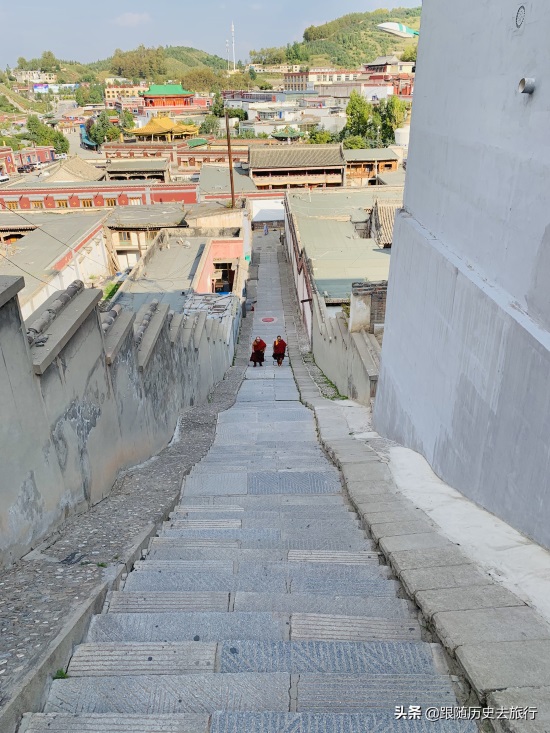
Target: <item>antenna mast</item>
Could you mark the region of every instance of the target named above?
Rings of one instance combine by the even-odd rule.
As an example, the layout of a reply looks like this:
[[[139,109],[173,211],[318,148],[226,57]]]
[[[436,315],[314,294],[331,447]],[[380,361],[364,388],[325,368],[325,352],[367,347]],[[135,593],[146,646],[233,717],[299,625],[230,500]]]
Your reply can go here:
[[[230,45],[229,40],[226,40],[227,63],[227,71],[229,74],[230,68]]]
[[[236,66],[235,45],[235,29],[233,21],[232,24],[231,28],[232,32],[232,36],[233,56],[233,71],[236,71]]]

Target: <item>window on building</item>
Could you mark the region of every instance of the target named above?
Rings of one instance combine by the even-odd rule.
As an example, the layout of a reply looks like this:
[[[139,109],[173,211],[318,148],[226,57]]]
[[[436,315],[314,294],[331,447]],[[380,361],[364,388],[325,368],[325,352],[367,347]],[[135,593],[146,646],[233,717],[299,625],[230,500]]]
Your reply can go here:
[[[66,200],[57,200],[56,203],[56,208],[68,208],[68,201]]]
[[[16,210],[18,207],[18,203],[15,201],[9,201],[5,203],[6,207],[6,208],[12,210]]]
[[[120,231],[119,234],[119,241],[124,242],[130,242],[131,240],[131,232],[129,231]]]
[[[32,201],[31,204],[31,208],[34,209],[42,209],[44,208],[43,201]]]
[[[129,205],[135,205],[133,206],[139,205],[143,204],[142,203],[141,197],[130,197],[129,200]]]
[[[105,205],[108,207],[115,207],[117,204],[117,199],[115,198],[106,198],[105,201]]]
[[[83,208],[92,208],[93,206],[93,199],[82,199],[81,204]]]

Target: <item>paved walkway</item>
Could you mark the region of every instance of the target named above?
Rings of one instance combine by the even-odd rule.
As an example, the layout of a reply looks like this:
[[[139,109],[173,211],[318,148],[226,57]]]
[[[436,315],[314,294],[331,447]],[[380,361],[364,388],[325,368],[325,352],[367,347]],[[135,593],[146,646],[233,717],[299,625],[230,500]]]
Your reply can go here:
[[[120,591],[112,593],[104,613],[94,617],[86,642],[76,649],[68,669],[69,678],[53,681],[44,714],[27,715],[22,728],[26,733],[266,733],[367,733],[371,731],[475,731],[470,721],[397,720],[394,707],[402,705],[407,716],[410,705],[440,708],[458,706],[454,681],[442,668],[438,646],[422,640],[422,629],[398,585],[363,532],[342,491],[340,475],[321,450],[312,413],[301,404],[289,364],[279,368],[268,358],[263,368],[249,368],[234,406],[220,415],[213,447],[185,480],[182,501],[155,539],[145,560],[138,562]],[[258,293],[253,331],[270,345],[278,333],[296,342],[295,327],[285,324],[276,248],[268,237],[261,245]]]

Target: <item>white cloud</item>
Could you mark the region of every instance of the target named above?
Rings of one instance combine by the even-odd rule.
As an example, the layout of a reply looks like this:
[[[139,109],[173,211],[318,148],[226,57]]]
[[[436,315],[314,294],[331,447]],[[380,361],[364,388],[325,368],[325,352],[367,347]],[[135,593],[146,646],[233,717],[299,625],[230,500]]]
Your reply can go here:
[[[114,24],[124,27],[134,27],[145,24],[151,21],[151,16],[147,13],[136,13],[128,12],[119,16],[113,20]]]

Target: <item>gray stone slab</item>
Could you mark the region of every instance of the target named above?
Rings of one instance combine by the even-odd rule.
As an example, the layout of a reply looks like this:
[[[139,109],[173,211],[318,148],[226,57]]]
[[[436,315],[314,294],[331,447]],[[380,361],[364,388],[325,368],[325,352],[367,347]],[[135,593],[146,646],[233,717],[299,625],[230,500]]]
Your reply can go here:
[[[508,688],[502,691],[491,693],[488,697],[487,705],[495,710],[502,709],[509,710],[513,708],[529,711],[525,719],[521,718],[514,720],[496,720],[492,722],[497,733],[548,733],[550,729],[550,686],[541,688]],[[532,716],[531,710],[536,710],[536,716]]]
[[[87,641],[91,643],[118,642],[166,642],[192,641],[213,642],[226,639],[259,639],[284,640],[289,628],[289,620],[286,616],[262,612],[245,613],[189,612],[191,613],[110,613],[93,617],[89,631]]]
[[[432,722],[424,719],[403,721],[395,718],[394,708],[387,710],[376,710],[353,714],[316,714],[296,713],[292,714],[270,713],[216,713],[212,716],[211,733],[401,733],[405,730],[411,733],[474,733],[477,729],[472,721],[446,721]]]
[[[179,572],[194,573],[198,571],[206,573],[220,573],[233,574],[233,562],[229,560],[221,561],[205,561],[196,559],[179,561],[177,560],[166,560],[152,559],[149,555],[146,560],[140,561],[136,561],[133,567],[133,571],[147,571],[173,569]]]
[[[317,496],[301,495],[245,496],[234,499],[230,497],[214,497],[210,496],[196,497],[183,497],[179,506],[199,506],[203,505],[224,506],[230,504],[234,505],[236,502],[246,510],[259,511],[277,509],[281,507],[297,507],[346,506],[343,495],[321,495]]]
[[[178,529],[171,529],[169,525],[164,525],[161,536],[173,538],[178,537],[190,539],[231,540],[243,541],[262,540],[270,540],[276,542],[281,539],[281,531],[273,529],[260,529],[256,530],[250,529],[202,529],[204,530],[182,528]]]
[[[425,533],[431,529],[431,525],[426,521],[412,520],[414,521],[400,521],[375,524],[369,525],[372,536],[379,542],[382,538],[402,535],[417,534]]]
[[[308,551],[290,550],[288,553],[288,562],[333,564],[338,565],[356,565],[369,564],[373,562],[378,562],[380,555],[376,552],[338,552],[316,551]]]
[[[434,531],[428,531],[420,534],[397,535],[380,539],[380,546],[386,555],[399,551],[457,547],[442,535]]]
[[[160,715],[136,715],[127,713],[123,715],[109,714],[88,714],[74,715],[55,713],[38,713],[25,716],[20,728],[21,733],[208,733],[210,718],[208,714],[203,715],[195,714]]]
[[[209,713],[222,710],[257,710],[283,711],[289,709],[289,694],[290,680],[287,674],[256,675],[243,673],[236,675],[189,675],[156,677],[150,675],[94,678],[92,686],[86,678],[73,678],[53,681],[45,712],[143,713]]]
[[[96,643],[80,644],[72,656],[68,671],[69,677],[85,677],[135,675],[172,675],[214,673],[217,643],[207,643],[188,642],[172,643],[117,643]]]
[[[114,613],[169,613],[210,611],[223,612],[229,610],[229,593],[219,593],[215,592],[197,593],[158,592],[152,593],[143,592],[113,591],[109,600],[109,612]]]
[[[457,706],[457,701],[449,679],[434,675],[392,675],[325,675],[303,674],[298,679],[297,712],[305,711],[346,712],[371,708],[395,708],[396,700],[398,705],[418,705]]]
[[[459,646],[473,644],[479,642],[524,641],[539,639],[550,639],[550,626],[537,614],[527,606],[521,607],[495,608],[461,611],[452,611],[437,613],[433,618],[437,634],[446,648],[453,650]]]
[[[499,607],[524,606],[523,602],[516,596],[506,589],[490,581],[488,584],[468,587],[428,590],[418,592],[414,598],[426,617],[431,618],[438,612],[466,610]]]
[[[458,547],[453,546],[442,548],[435,548],[424,550],[407,550],[391,553],[390,559],[392,566],[399,572],[410,569],[460,565],[468,564],[469,560],[461,551]]]
[[[420,628],[417,622],[409,619],[402,620],[378,618],[341,616],[335,615],[294,613],[291,617],[291,640],[337,640],[361,642],[375,640],[402,640],[409,641],[420,640],[421,636]]]
[[[407,601],[391,596],[376,596],[372,597],[358,596],[348,596],[293,593],[289,594],[253,593],[238,591],[235,596],[234,605],[234,611],[268,611],[289,614],[296,613],[333,614],[343,616],[356,616],[386,618],[398,618],[411,619],[412,615]]]
[[[550,687],[550,640],[545,640],[530,641],[481,643],[456,648],[456,656],[475,690],[482,698],[486,693],[513,687]]]
[[[174,591],[179,592],[210,591],[219,592],[225,591],[232,592],[239,590],[248,591],[261,591],[268,587],[274,592],[287,593],[287,581],[285,575],[257,575],[235,576],[224,573],[197,573],[191,574],[163,569],[149,571],[145,570],[130,574],[126,582],[125,589],[129,591],[166,592]]]
[[[156,560],[168,560],[175,561],[196,559],[200,561],[218,560],[235,562],[242,561],[255,561],[260,563],[281,561],[287,561],[288,551],[284,550],[253,550],[217,547],[201,548],[180,547],[177,543],[177,539],[172,543],[167,538],[162,538],[162,542],[154,540],[150,547],[148,558]]]
[[[395,509],[391,508],[374,512],[375,511],[361,509],[361,515],[370,526],[393,523],[400,523],[416,521],[424,521],[426,514],[422,511],[418,509],[405,509],[396,507]]]
[[[373,641],[366,643],[314,640],[306,641],[276,642],[261,642],[239,641],[225,642],[220,645],[220,672],[225,673],[255,672],[259,673],[288,672],[295,674],[311,673],[334,674],[437,674],[428,645],[406,641]]]
[[[401,572],[400,579],[409,594],[413,595],[419,591],[438,588],[469,587],[477,585],[486,585],[489,577],[472,564],[454,566],[412,569]]]

